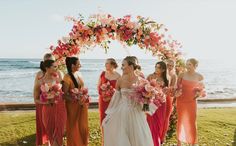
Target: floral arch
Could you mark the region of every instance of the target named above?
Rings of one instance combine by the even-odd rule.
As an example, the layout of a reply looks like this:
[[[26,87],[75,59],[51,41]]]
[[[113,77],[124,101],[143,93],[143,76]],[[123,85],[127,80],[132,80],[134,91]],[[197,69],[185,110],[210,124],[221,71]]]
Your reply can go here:
[[[139,16],[136,17],[136,19],[132,19],[130,15],[127,15],[121,18],[116,18],[108,14],[96,14],[90,16],[86,22],[81,14],[78,18],[68,17],[66,19],[73,22],[74,24],[72,29],[67,36],[59,40],[57,46],[51,46],[50,49],[55,57],[58,65],[64,65],[64,57],[70,56],[77,55],[89,49],[99,45],[104,49],[106,53],[109,48],[109,43],[113,40],[117,40],[123,45],[127,46],[138,45],[140,48],[151,52],[153,56],[157,56],[160,60],[164,60],[169,59],[176,60],[180,58],[181,54],[179,50],[182,46],[177,41],[172,39],[171,36],[167,34],[168,29],[164,27],[164,25],[151,20],[150,18],[146,18]]]
[[[170,59],[176,61],[181,59],[181,53],[179,49],[181,48],[181,44],[175,40],[167,33],[168,29],[162,24],[157,23],[149,18],[145,18],[137,15],[136,19],[132,19],[130,15],[127,15],[121,18],[116,18],[108,14],[96,14],[89,17],[89,18],[86,22],[81,14],[77,19],[72,17],[67,17],[67,20],[72,21],[74,24],[72,29],[67,36],[59,40],[57,46],[51,46],[50,49],[55,58],[58,65],[61,70],[65,71],[65,57],[77,55],[83,53],[92,48],[99,45],[107,52],[109,48],[109,43],[113,40],[117,40],[123,45],[127,46],[138,45],[140,49],[143,49],[152,53],[152,55],[157,57],[161,60],[165,60]],[[170,121],[170,128],[167,134],[168,136],[167,138],[172,136],[175,130],[176,118],[176,112],[173,112]]]

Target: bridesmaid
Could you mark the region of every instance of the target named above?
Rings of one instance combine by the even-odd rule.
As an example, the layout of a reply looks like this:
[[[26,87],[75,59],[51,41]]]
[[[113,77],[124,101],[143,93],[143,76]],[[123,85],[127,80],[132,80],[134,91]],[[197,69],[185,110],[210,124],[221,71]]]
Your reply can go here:
[[[168,88],[169,86],[168,92],[166,96],[166,116],[164,124],[163,138],[162,136],[161,141],[165,142],[165,137],[169,128],[169,124],[171,113],[172,115],[173,107],[174,91],[175,91],[177,80],[177,76],[174,69],[175,67],[175,62],[172,60],[168,60],[167,63],[167,76],[169,81],[169,85]]]
[[[161,143],[163,143],[163,140],[165,136],[166,132],[164,128],[165,123],[166,119],[166,103],[163,103],[156,111],[152,116],[148,115],[147,116],[147,120],[151,131],[154,144],[154,146],[161,146]],[[157,83],[161,85],[164,89],[164,87],[168,87],[168,82],[169,82],[167,78],[167,68],[166,64],[162,61],[161,62],[157,62],[155,66],[155,71],[154,73],[149,75],[147,78],[149,81],[155,79]]]
[[[81,66],[79,59],[76,57],[67,57],[66,60],[66,65],[68,73],[64,76],[64,82],[63,87],[64,97],[66,100],[67,121],[66,127],[67,135],[67,146],[87,146],[88,144],[89,135],[88,122],[88,106],[84,101],[80,100],[73,100],[71,95],[70,93],[71,89],[77,88],[81,89],[80,88],[84,86],[84,83],[82,79],[78,76],[77,72]]]
[[[167,68],[169,83],[169,87],[174,87],[172,88],[176,87],[177,79],[177,77],[175,71],[175,62],[172,60],[168,60],[167,63]]]
[[[114,70],[118,67],[116,60],[112,58],[108,58],[106,61],[105,65],[106,71],[103,71],[100,76],[98,83],[98,87],[97,87],[99,94],[99,108],[100,120],[100,124],[101,126],[102,122],[106,115],[105,112],[110,102],[112,96],[110,97],[105,97],[102,95],[101,86],[101,85],[105,83],[110,82],[111,86],[115,89],[116,83],[119,78],[120,78],[120,74]],[[103,142],[103,135],[102,137],[102,144]],[[103,128],[102,130],[102,136],[103,134]]]
[[[203,80],[203,76],[195,71],[198,65],[198,61],[197,60],[192,58],[192,59],[187,60],[186,65],[186,67],[187,71],[179,75],[178,82],[178,86],[182,87],[182,95],[178,97],[177,98],[177,113],[178,117],[177,124],[177,134],[178,146],[181,146],[181,142],[188,143],[186,144],[194,145],[198,143],[197,136],[196,118],[197,116],[197,103],[196,99],[197,97],[195,91],[194,93],[194,88],[198,86],[199,82]]]
[[[64,100],[63,102],[62,97],[58,99],[58,103],[50,102],[43,102],[40,100],[40,96],[44,96],[41,91],[41,87],[44,83],[51,84],[57,83],[60,84],[61,80],[56,70],[57,67],[54,60],[45,60],[41,65],[46,72],[42,78],[36,81],[34,89],[35,101],[36,104],[42,104],[42,122],[45,129],[46,134],[49,141],[48,145],[57,146],[62,146],[63,140],[64,130],[66,119],[66,114]]]
[[[175,68],[176,74],[178,77],[181,73],[185,72],[185,64],[184,60],[180,59],[181,60],[178,60],[177,59]]]
[[[47,138],[45,129],[43,125],[42,118],[42,104],[39,104],[35,102],[36,112],[36,146],[40,146],[47,143],[48,139]],[[46,71],[44,67],[43,66],[43,62],[42,60],[40,63],[40,68],[41,70],[37,72],[35,78],[34,83],[34,87],[38,81],[39,80],[43,78],[45,74]],[[49,60],[54,60],[54,58],[52,54],[48,53],[46,54],[45,54],[43,59],[45,60],[43,61]],[[36,101],[36,96],[37,96],[35,92],[35,90],[33,91],[34,97],[34,101]]]
[[[112,58],[108,58],[106,61],[105,65],[106,71],[103,71],[100,76],[98,83],[98,87],[97,87],[99,94],[99,106],[100,120],[100,124],[101,124],[103,119],[104,119],[106,115],[105,112],[108,106],[111,99],[111,97],[105,97],[102,95],[101,86],[101,85],[105,83],[110,82],[111,86],[115,89],[115,87],[117,80],[121,77],[119,73],[115,70],[118,66],[116,60]]]

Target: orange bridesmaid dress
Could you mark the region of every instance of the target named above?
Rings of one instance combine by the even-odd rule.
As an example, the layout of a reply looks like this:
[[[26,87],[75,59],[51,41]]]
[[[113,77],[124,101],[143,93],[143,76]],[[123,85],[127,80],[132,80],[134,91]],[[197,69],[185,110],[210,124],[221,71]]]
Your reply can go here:
[[[194,88],[197,86],[198,82],[196,81],[191,81],[183,79],[182,80],[180,84],[182,84],[182,95],[179,97],[177,97],[177,102],[176,106],[177,110],[177,137],[178,141],[183,142],[189,144],[196,144],[198,143],[197,136],[197,128],[196,124],[197,112],[197,103],[196,99],[194,99],[195,94],[194,92]]]
[[[67,136],[67,146],[87,146],[88,144],[89,135],[88,120],[88,105],[84,104],[84,105],[79,104],[79,102],[74,100],[70,101],[67,100],[66,102],[67,120],[66,126]],[[68,84],[69,86],[69,90],[75,88],[74,84],[72,80],[68,74],[64,76],[64,82]]]

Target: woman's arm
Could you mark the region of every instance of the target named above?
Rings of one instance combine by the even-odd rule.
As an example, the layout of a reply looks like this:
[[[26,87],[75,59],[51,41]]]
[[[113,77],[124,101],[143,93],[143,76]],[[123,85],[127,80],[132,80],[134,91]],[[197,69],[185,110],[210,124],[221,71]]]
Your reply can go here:
[[[177,76],[173,74],[171,77],[170,87],[176,87],[177,77]]]
[[[39,80],[35,80],[33,92],[34,99],[34,103],[37,104],[43,104],[40,100],[40,85]]]
[[[97,90],[100,96],[101,93],[100,92],[101,79],[100,77],[99,77],[97,85]]]

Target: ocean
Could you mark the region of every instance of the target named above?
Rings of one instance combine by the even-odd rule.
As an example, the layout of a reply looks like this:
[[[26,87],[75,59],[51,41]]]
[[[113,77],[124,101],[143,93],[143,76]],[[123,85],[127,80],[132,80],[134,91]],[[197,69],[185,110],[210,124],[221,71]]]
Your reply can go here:
[[[29,102],[33,102],[33,98],[32,95],[34,79],[36,73],[39,69],[39,65],[40,59],[0,59],[0,103],[19,102],[17,103]],[[236,63],[232,62],[227,62],[220,60],[201,60],[197,71],[204,75],[207,94],[207,98],[229,98],[236,97]],[[96,88],[98,79],[100,74],[104,68],[105,59],[81,59],[82,68],[80,70],[86,86],[89,88],[89,93],[94,100],[98,99],[98,96]],[[146,76],[154,71],[154,67],[156,60],[139,60],[142,67],[143,71]],[[119,64],[121,64],[121,60],[117,60]],[[120,66],[119,67],[118,72],[121,73]]]

